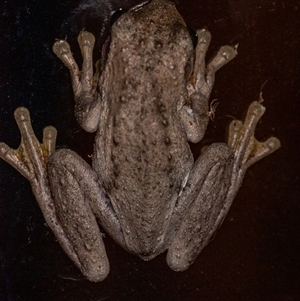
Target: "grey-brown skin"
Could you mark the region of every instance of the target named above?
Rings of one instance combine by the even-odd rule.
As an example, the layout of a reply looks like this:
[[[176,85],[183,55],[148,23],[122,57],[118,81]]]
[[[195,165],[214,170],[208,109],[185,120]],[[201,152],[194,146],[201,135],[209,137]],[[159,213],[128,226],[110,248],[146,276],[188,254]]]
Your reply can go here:
[[[151,3],[126,13],[119,18],[112,27],[110,50],[106,62],[98,63],[94,75],[92,55],[95,40],[92,34],[82,31],[78,39],[82,51],[83,63],[81,72],[74,60],[68,43],[62,40],[55,42],[53,50],[70,70],[76,103],[75,112],[78,122],[86,131],[97,131],[91,167],[73,151],[67,149],[55,151],[56,130],[52,127],[45,128],[43,143],[38,143],[31,126],[29,112],[24,108],[18,108],[14,114],[22,135],[21,145],[18,150],[12,150],[2,142],[0,146],[0,156],[18,170],[29,180],[47,223],[65,251],[90,281],[102,281],[109,272],[109,263],[97,221],[121,247],[145,260],[149,260],[167,250],[167,263],[173,270],[180,271],[187,269],[209,241],[212,235],[225,217],[240,186],[247,168],[252,164],[280,147],[279,139],[273,137],[262,143],[254,138],[255,126],[265,110],[261,103],[263,98],[250,104],[244,123],[235,119],[230,126],[228,144],[218,143],[208,146],[198,159],[194,162],[188,143],[201,141],[210,117],[214,112],[209,109],[209,96],[213,85],[215,72],[236,56],[235,47],[223,46],[209,64],[205,66],[205,56],[210,40],[210,33],[205,30],[197,30],[198,42],[195,50],[188,29],[172,2],[164,0],[153,0]]]

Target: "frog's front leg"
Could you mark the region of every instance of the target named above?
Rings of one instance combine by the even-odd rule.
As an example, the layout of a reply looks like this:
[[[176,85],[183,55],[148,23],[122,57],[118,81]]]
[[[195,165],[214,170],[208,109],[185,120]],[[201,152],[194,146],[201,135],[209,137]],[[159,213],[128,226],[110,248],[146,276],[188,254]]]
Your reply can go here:
[[[101,281],[106,277],[109,271],[109,265],[100,231],[93,211],[105,229],[123,246],[125,245],[119,223],[109,201],[102,190],[96,174],[87,163],[71,150],[63,150],[55,151],[56,130],[52,127],[44,128],[43,141],[41,145],[36,138],[31,125],[29,111],[22,107],[15,110],[15,118],[21,133],[21,146],[16,150],[11,149],[4,143],[0,143],[0,157],[9,163],[30,181],[33,192],[44,216],[46,222],[53,232],[64,250],[90,281]]]
[[[98,126],[101,107],[101,98],[100,94],[97,90],[97,87],[100,75],[100,62],[97,63],[95,75],[93,71],[93,60],[92,60],[95,37],[90,33],[85,31],[81,31],[78,37],[78,41],[81,51],[83,60],[82,69],[80,72],[77,64],[74,59],[69,44],[64,40],[59,40],[54,43],[53,48],[54,53],[59,57],[69,70],[71,77],[76,106],[75,107],[75,115],[79,124],[88,132],[93,132],[97,130]]]
[[[228,144],[214,144],[208,147],[198,159],[195,164],[173,214],[169,236],[171,241],[167,256],[167,260],[170,267],[175,270],[185,270],[190,266],[201,251],[209,241],[211,237],[225,217],[240,186],[241,186],[244,175],[249,166],[278,149],[280,146],[280,142],[277,138],[273,137],[264,142],[258,142],[254,137],[254,132],[257,122],[264,113],[265,109],[261,104],[262,100],[254,102],[250,105],[244,122],[235,119],[231,124]]]
[[[214,82],[216,71],[232,60],[237,54],[236,47],[226,46],[222,46],[218,52],[208,65],[206,65],[205,56],[209,46],[211,38],[210,34],[206,29],[197,30],[198,42],[195,51],[195,61],[192,75],[189,84],[187,85],[188,95],[189,99],[187,103],[182,109],[180,113],[182,122],[189,141],[196,143],[202,139],[207,127],[209,119],[209,107],[208,102]]]

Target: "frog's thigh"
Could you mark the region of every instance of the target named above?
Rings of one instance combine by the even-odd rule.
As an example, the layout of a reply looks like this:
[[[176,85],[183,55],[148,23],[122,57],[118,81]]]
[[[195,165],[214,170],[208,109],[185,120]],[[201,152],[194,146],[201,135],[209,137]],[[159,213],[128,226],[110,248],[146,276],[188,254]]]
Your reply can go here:
[[[181,271],[187,269],[206,245],[222,219],[222,209],[226,204],[226,197],[230,184],[233,162],[233,154],[230,148],[225,144],[218,143],[209,146],[197,160],[178,203],[178,209],[182,218],[179,228],[171,242],[167,256],[168,265],[174,270]],[[190,206],[185,210],[181,208]]]
[[[104,279],[109,272],[109,264],[101,234],[90,204],[96,201],[102,195],[101,190],[97,181],[97,176],[88,164],[74,152],[69,150],[57,150],[50,158],[48,166],[49,179],[52,193],[55,201],[55,208],[59,220],[73,248],[74,253],[77,255],[81,272],[91,281],[100,281]]]

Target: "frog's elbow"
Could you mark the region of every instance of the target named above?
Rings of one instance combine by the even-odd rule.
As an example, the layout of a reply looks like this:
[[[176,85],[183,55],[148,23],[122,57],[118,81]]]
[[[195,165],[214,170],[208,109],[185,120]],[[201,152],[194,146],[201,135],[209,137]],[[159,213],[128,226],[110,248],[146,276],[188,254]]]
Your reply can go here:
[[[96,131],[97,131],[99,123],[99,119],[97,122],[90,120],[83,122],[82,124],[81,122],[81,127],[87,132],[92,133]]]
[[[99,120],[96,120],[88,118],[83,118],[81,119],[77,117],[77,121],[80,125],[85,131],[90,133],[95,132],[98,128]]]
[[[78,111],[76,113],[76,117],[77,121],[83,129],[87,132],[95,132],[98,128],[99,123],[100,119],[100,106],[96,107],[95,107],[89,110],[83,111],[84,110]]]
[[[197,143],[201,141],[203,139],[204,133],[200,133],[197,129],[193,128],[189,129],[186,133],[187,133],[187,140],[192,143]]]

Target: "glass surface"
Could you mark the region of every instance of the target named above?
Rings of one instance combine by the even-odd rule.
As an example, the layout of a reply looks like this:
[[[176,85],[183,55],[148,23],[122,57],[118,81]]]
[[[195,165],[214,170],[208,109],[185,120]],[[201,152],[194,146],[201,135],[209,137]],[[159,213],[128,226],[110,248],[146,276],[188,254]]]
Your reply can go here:
[[[209,56],[224,44],[238,44],[238,56],[218,73],[211,99],[217,98],[219,103],[214,121],[210,123],[207,133],[202,143],[193,147],[194,154],[198,157],[202,145],[225,140],[226,128],[232,119],[243,117],[249,103],[258,98],[263,84],[267,81],[263,89],[264,104],[267,110],[257,128],[257,137],[262,140],[274,135],[281,140],[282,146],[278,151],[251,167],[228,215],[210,243],[187,271],[179,273],[171,271],[165,261],[165,253],[147,263],[127,253],[106,236],[104,240],[112,269],[106,280],[97,284],[88,282],[63,252],[45,223],[27,181],[5,162],[0,161],[0,249],[1,271],[0,300],[50,300],[84,301],[109,300],[232,300],[297,300],[300,295],[300,225],[299,140],[300,120],[300,61],[299,52],[300,6],[299,1],[237,0],[193,0],[188,2],[179,0],[177,6],[189,27],[194,29],[206,27],[213,33]],[[92,151],[93,135],[87,134],[76,124],[73,114],[73,99],[68,71],[51,51],[55,38],[61,37],[60,27],[77,5],[76,1],[22,1],[13,0],[2,3],[1,65],[0,116],[0,140],[14,147],[18,146],[20,137],[12,115],[17,106],[26,106],[30,111],[36,133],[40,139],[43,127],[50,124],[58,129],[58,146],[71,148],[87,159]],[[74,40],[74,53],[79,57]]]

